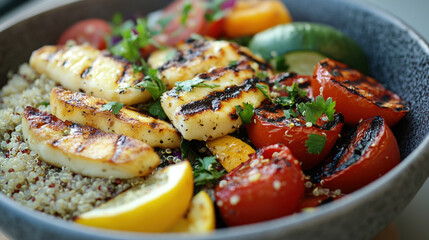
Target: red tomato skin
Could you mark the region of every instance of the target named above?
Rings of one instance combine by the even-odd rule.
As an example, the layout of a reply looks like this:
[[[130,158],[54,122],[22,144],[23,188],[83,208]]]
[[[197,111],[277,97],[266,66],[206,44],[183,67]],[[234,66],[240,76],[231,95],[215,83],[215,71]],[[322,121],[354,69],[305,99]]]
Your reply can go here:
[[[255,113],[250,124],[246,125],[246,128],[249,138],[256,148],[260,148],[274,144],[281,143],[291,149],[292,153],[301,163],[301,169],[307,169],[312,168],[320,163],[325,159],[334,145],[338,138],[343,126],[342,119],[330,129],[326,130],[313,126],[312,127],[292,125],[288,125],[287,123],[273,123],[266,121],[262,115],[255,112]],[[305,143],[307,140],[309,134],[316,134],[325,136],[327,140],[323,151],[319,154],[312,154],[308,153]],[[284,115],[280,109],[278,113],[279,118]],[[338,115],[337,118],[341,118]]]
[[[223,18],[218,20],[210,22],[206,22],[203,29],[202,30],[199,34],[203,36],[206,36],[214,38],[220,38],[224,33],[224,27],[225,19]]]
[[[80,21],[71,26],[62,33],[57,42],[58,45],[63,45],[69,40],[75,40],[77,44],[89,43],[92,46],[96,48],[101,50],[106,49],[107,45],[105,38],[111,34],[111,28],[108,22],[104,21],[106,20],[92,18],[94,19],[88,19]]]
[[[157,35],[156,39],[160,45],[174,46],[184,41],[188,38],[194,33],[199,33],[203,31],[206,22],[204,17],[205,11],[203,1],[197,0],[192,0],[188,1],[193,5],[188,15],[188,20],[186,21],[186,25],[185,29],[180,21],[184,4],[188,0],[176,0],[166,7],[163,11],[163,17],[174,15],[175,16],[171,21],[165,28],[163,34]]]
[[[311,84],[315,96],[322,94],[326,98],[331,97],[336,103],[336,110],[344,115],[344,119],[346,124],[353,126],[357,124],[362,120],[368,119],[377,116],[382,116],[389,126],[393,126],[408,112],[408,108],[402,101],[398,95],[386,89],[372,78],[365,76],[357,70],[350,69],[347,65],[340,63],[330,59],[325,59],[318,63],[314,71]],[[361,94],[352,93],[355,86],[344,81],[358,82],[362,80],[371,84],[368,91],[373,97],[365,97]],[[387,95],[393,104],[392,107],[377,106],[376,102],[385,102],[382,98]],[[346,77],[333,75],[333,71],[337,71]]]
[[[327,177],[323,177],[320,183],[322,186],[333,190],[340,189],[342,193],[350,193],[370,183],[383,175],[400,163],[400,154],[398,145],[395,137],[385,121],[383,119],[383,123],[377,136],[359,160],[352,165]],[[361,138],[364,132],[375,118],[371,118],[360,123],[358,127],[357,138]],[[347,158],[358,143],[354,141],[349,146],[349,151],[344,156],[336,167],[345,162]],[[326,164],[330,164],[328,160]]]
[[[252,154],[250,159],[246,162],[242,164],[223,177],[220,183],[216,188],[215,192],[216,202],[223,219],[228,226],[236,226],[264,221],[288,215],[294,213],[304,195],[305,188],[304,183],[304,175],[301,170],[298,162],[293,156],[287,147],[279,145],[276,145],[261,149],[258,153]],[[226,181],[223,187],[222,180]]]

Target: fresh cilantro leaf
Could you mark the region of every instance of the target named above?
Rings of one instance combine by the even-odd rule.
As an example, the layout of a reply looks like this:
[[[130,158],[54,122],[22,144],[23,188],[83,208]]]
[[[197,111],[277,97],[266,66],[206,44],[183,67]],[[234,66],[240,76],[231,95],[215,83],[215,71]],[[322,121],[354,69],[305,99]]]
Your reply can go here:
[[[167,91],[167,89],[164,83],[158,78],[157,73],[157,69],[153,69],[148,66],[146,62],[142,59],[141,60],[141,65],[133,65],[133,70],[136,72],[142,72],[145,76],[142,82],[139,83],[134,86],[138,88],[143,88],[148,90],[154,100],[157,100],[163,93]]]
[[[268,78],[268,73],[264,71],[265,72],[257,72],[256,74],[257,78],[261,79],[262,80]]]
[[[114,114],[118,114],[122,108],[123,108],[124,104],[119,102],[108,102],[108,103],[103,105],[101,108],[101,110],[105,111],[109,111],[113,113]]]
[[[243,102],[244,109],[243,107],[239,105],[235,106],[237,114],[239,115],[241,119],[244,124],[248,124],[251,123],[251,120],[253,116],[254,112],[254,108],[252,104],[244,103]]]
[[[192,91],[192,89],[196,87],[205,88],[210,88],[212,89],[220,86],[221,85],[213,84],[208,84],[204,83],[203,84],[204,80],[199,78],[196,78],[194,79],[181,82],[176,82],[175,85],[176,86],[175,90],[177,91],[188,92]]]
[[[149,113],[154,116],[158,117],[160,119],[167,119],[167,117],[161,105],[160,100],[158,100],[149,106]]]
[[[189,18],[189,13],[192,9],[192,5],[190,1],[185,1],[183,5],[182,12],[180,19],[180,23],[184,26],[186,26],[188,18]]]
[[[323,150],[325,146],[327,140],[325,136],[316,134],[308,134],[308,138],[305,143],[305,145],[307,148],[307,152],[311,154],[320,154]]]
[[[287,120],[288,119],[292,117],[297,117],[298,115],[296,112],[291,109],[287,109],[289,110],[283,110],[284,114]]]
[[[222,4],[227,0],[210,0],[212,1],[207,1],[206,6],[206,8],[205,19],[209,22],[217,21],[225,16],[225,13],[222,8]]]
[[[42,102],[38,105],[42,105],[46,107],[50,105],[50,102],[46,102],[44,101]]]
[[[256,86],[263,94],[266,97],[271,100],[270,93],[268,86],[264,84],[257,83]]]
[[[197,186],[203,186],[209,183],[213,183],[217,181],[223,176],[226,174],[226,170],[222,169],[221,165],[217,162],[216,157],[212,156],[208,157],[200,158],[197,158],[195,163],[193,167],[194,179],[194,184]],[[220,169],[222,170],[217,170]]]
[[[228,65],[228,67],[231,67],[237,65],[238,61],[234,60],[232,61],[230,61]]]
[[[333,120],[333,116],[335,112],[335,108],[336,102],[331,100],[333,99],[332,98],[328,98],[325,102],[325,100],[322,95],[318,95],[314,101],[305,104],[306,107],[305,112],[305,117],[307,122],[312,122],[310,123],[316,124],[318,118],[319,118],[323,115],[321,114],[326,114],[329,120],[331,121]]]

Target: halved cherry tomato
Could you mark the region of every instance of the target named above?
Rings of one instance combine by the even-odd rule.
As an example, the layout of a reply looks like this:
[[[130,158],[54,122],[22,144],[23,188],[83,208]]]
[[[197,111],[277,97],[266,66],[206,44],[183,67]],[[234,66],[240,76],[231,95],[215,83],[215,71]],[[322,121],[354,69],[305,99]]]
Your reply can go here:
[[[111,28],[108,22],[104,20],[100,19],[86,19],[88,20],[83,20],[76,23],[64,31],[58,40],[56,44],[63,45],[69,40],[74,40],[78,44],[88,43],[94,47],[101,50],[105,49],[107,47],[106,38],[108,36],[111,34]]]
[[[258,148],[274,144],[281,143],[285,145],[291,149],[292,153],[301,163],[302,169],[309,169],[319,164],[327,156],[337,140],[343,125],[342,114],[335,114],[334,121],[325,120],[319,119],[317,125],[307,126],[304,117],[300,116],[293,118],[286,119],[283,109],[267,101],[265,101],[261,106],[255,109],[253,118],[250,124],[246,125],[246,129],[251,142]],[[316,134],[326,137],[326,142],[321,154],[310,154],[307,150],[305,143],[308,139],[308,134]]]
[[[205,11],[204,5],[204,1],[194,0],[176,0],[164,9],[162,14],[162,18],[166,18],[173,16],[173,18],[168,24],[165,28],[163,33],[155,37],[158,43],[162,45],[174,46],[179,43],[184,41],[188,38],[194,33],[198,33],[202,32],[206,22],[204,17]],[[184,9],[187,4],[190,4],[190,10],[187,14],[187,19],[183,24],[181,20],[184,14],[182,14]]]
[[[395,166],[400,163],[400,154],[396,139],[392,132],[382,117],[377,116],[366,120],[359,124],[350,135],[346,136],[336,148],[333,154],[325,163],[320,184],[324,187],[334,190],[339,189],[344,193],[350,193],[366,185],[380,177]]]
[[[280,145],[274,145],[262,149],[257,153],[250,155],[252,157],[248,161],[242,164],[223,177],[215,191],[216,202],[223,219],[228,226],[233,226],[254,223],[281,217],[295,212],[299,203],[303,197],[305,188],[304,183],[304,175],[301,170],[298,162],[287,147]]]
[[[358,71],[350,68],[346,65],[330,59],[326,59],[318,63],[314,71],[312,82],[313,91],[315,95],[322,94],[325,98],[330,97],[336,102],[336,110],[344,115],[345,123],[352,125],[357,125],[359,121],[371,118],[375,116],[382,116],[390,127],[396,124],[409,110],[408,106],[402,101],[398,95],[386,89],[374,79],[364,75]]]

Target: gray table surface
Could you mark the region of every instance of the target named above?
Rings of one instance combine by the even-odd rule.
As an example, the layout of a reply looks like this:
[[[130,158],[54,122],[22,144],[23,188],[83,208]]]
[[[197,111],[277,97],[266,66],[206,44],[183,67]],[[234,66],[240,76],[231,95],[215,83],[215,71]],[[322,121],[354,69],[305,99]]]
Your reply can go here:
[[[415,240],[422,240],[429,239],[429,180],[428,179],[412,201],[397,218],[396,221],[399,232],[402,239],[406,240],[410,239]],[[358,0],[370,3],[391,13],[401,19],[408,25],[415,29],[428,43],[429,41],[429,0],[410,0],[406,1],[402,0]]]

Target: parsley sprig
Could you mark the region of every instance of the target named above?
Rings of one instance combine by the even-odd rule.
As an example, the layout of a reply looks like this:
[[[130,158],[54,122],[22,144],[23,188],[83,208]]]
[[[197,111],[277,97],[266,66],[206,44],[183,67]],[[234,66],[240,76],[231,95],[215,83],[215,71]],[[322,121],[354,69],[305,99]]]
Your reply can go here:
[[[192,9],[192,5],[191,2],[187,1],[183,4],[181,15],[180,18],[180,24],[181,22],[182,26],[186,26],[188,18],[189,18],[189,14]]]
[[[250,124],[253,116],[254,114],[254,108],[252,104],[247,103],[243,103],[244,109],[243,107],[239,105],[235,106],[237,114],[239,115],[241,119],[244,124]]]
[[[203,84],[204,80],[199,78],[195,78],[193,79],[181,82],[176,82],[175,85],[176,86],[175,90],[179,92],[181,91],[184,92],[188,92],[192,91],[192,89],[196,87],[201,88],[211,88],[211,89],[221,86],[216,84],[210,84],[204,83]]]
[[[206,5],[206,9],[205,18],[208,22],[213,22],[218,20],[224,17],[225,16],[225,12],[222,8],[222,4],[227,0],[210,0],[212,1],[207,1]]]
[[[116,102],[112,101],[114,102],[109,102],[103,105],[101,108],[102,111],[109,111],[114,114],[118,114],[122,108],[123,108],[124,104],[119,102]]]
[[[305,142],[305,146],[307,147],[307,152],[311,154],[320,154],[323,150],[325,146],[327,139],[325,136],[311,133],[312,134],[308,134],[308,138]]]
[[[326,100],[322,97],[324,96],[318,95],[314,101],[306,103],[300,103],[297,107],[298,113],[304,116],[306,121],[312,123],[312,124],[316,124],[318,119],[324,114],[327,116],[329,121],[333,121],[334,119],[335,108],[336,102],[331,100],[333,99],[330,97],[325,101]]]
[[[208,156],[210,157],[198,158],[197,158],[194,165],[193,164],[194,184],[197,186],[203,186],[209,183],[213,183],[217,182],[220,178],[226,174],[226,170],[222,168],[220,164],[217,162],[216,157],[212,156]]]

